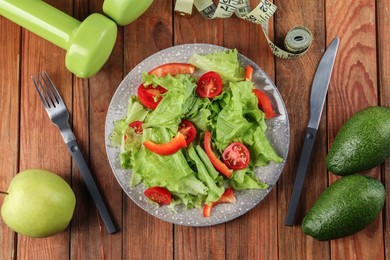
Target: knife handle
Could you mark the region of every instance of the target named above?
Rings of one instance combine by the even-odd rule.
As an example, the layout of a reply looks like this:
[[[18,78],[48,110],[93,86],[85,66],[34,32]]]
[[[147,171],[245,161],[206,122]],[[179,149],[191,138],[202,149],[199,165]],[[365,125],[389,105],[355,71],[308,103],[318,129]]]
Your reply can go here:
[[[299,163],[296,177],[293,189],[292,195],[288,209],[287,214],[285,225],[289,226],[293,226],[295,219],[295,214],[298,204],[301,192],[304,182],[304,180],[307,170],[311,156],[314,143],[317,131],[318,130],[314,128],[308,127],[306,131],[301,157]]]
[[[117,230],[109,214],[104,202],[102,198],[95,182],[90,171],[75,139],[66,144],[69,151],[73,159],[77,166],[87,188],[91,196],[106,227],[107,231],[111,234],[116,232]]]

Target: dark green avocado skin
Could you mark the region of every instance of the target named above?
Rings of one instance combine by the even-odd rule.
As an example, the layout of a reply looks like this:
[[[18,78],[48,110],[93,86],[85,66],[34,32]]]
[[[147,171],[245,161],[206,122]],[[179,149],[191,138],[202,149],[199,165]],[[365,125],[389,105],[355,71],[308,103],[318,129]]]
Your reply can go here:
[[[358,112],[351,117],[340,129],[334,141],[326,158],[326,165],[328,170],[337,175],[343,176],[359,172],[370,169],[384,162],[390,155],[390,108],[376,106],[374,107],[369,107]]]
[[[368,176],[355,174],[341,178],[328,187],[318,199],[305,217],[302,222],[302,229],[305,234],[311,236],[316,239],[322,241],[335,239],[351,235],[363,229],[373,222],[378,216],[384,205],[385,199],[385,190],[383,184],[378,180]]]

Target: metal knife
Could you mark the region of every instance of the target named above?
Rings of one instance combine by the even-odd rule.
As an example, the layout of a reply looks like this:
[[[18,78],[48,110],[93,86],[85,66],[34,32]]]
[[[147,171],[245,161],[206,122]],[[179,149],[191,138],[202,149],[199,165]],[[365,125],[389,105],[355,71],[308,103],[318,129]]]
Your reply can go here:
[[[295,215],[304,181],[304,180],[311,156],[313,146],[320,121],[324,105],[335,60],[339,44],[339,39],[337,36],[331,43],[325,52],[319,64],[314,77],[311,90],[310,105],[310,119],[307,128],[300,160],[294,185],[292,195],[288,209],[285,225],[290,226],[294,226]]]

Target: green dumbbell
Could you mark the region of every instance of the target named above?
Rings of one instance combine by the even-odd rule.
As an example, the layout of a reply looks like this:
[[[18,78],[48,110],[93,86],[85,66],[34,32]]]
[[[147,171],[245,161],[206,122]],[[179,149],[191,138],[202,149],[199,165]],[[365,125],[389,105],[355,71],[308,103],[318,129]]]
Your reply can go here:
[[[82,22],[81,22],[40,0],[0,0],[0,15],[1,15],[58,46],[66,50],[66,57],[65,61],[67,69],[79,77],[86,78],[91,76],[98,72],[104,64],[110,55],[116,41],[117,33],[117,26],[112,20],[100,14],[93,14],[89,16]]]
[[[103,4],[103,12],[112,19],[119,25],[124,26],[129,24],[135,20],[145,12],[149,7],[154,0],[105,0]]]

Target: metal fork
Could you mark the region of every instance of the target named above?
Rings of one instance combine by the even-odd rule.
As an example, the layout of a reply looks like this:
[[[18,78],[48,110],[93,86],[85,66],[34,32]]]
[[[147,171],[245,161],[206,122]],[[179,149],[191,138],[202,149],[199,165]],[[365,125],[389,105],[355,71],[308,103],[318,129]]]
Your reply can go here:
[[[68,121],[69,119],[69,114],[63,101],[48,74],[44,71],[34,76],[31,77],[36,89],[51,120],[59,129],[70,153],[78,168],[83,178],[87,188],[91,196],[106,227],[107,231],[111,234],[117,231],[109,214],[89,169],[77,143],[76,139],[71,129]]]

